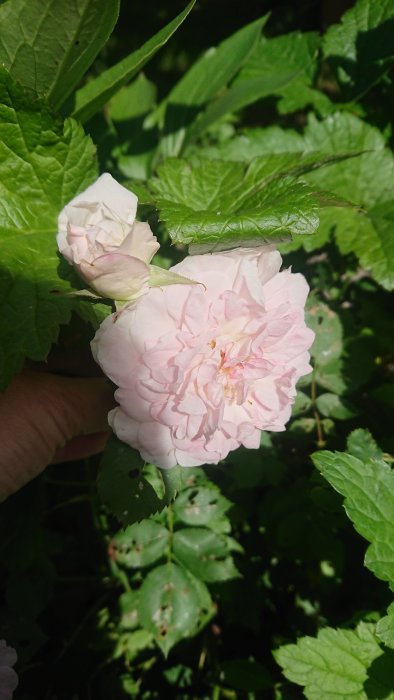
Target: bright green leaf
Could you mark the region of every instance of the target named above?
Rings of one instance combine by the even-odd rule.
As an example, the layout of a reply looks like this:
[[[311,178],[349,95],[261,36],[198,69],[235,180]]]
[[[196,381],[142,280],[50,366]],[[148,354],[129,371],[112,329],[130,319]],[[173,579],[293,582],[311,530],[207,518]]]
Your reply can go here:
[[[14,79],[22,85],[35,90],[39,95],[45,95],[56,109],[62,104],[83,76],[107,40],[113,29],[119,13],[119,0],[70,0],[66,2],[58,0],[9,0],[0,6],[0,61],[9,71]]]
[[[389,465],[383,461],[375,458],[361,460],[347,453],[322,451],[314,453],[312,458],[316,467],[335,489],[345,497],[345,509],[355,528],[361,535],[371,543],[367,550],[365,564],[377,577],[389,582],[390,586],[394,589],[394,473]]]
[[[1,346],[0,357],[1,383],[3,387],[21,367],[25,356],[38,361],[45,359],[58,334],[59,324],[68,322],[75,303],[73,297],[53,294],[53,290],[71,292],[71,286],[58,275],[59,260],[56,243],[57,219],[59,212],[68,201],[92,182],[97,175],[94,146],[91,141],[72,120],[63,121],[53,117],[46,106],[16,84],[2,71],[0,75],[0,233],[2,252],[0,279],[1,298],[0,329]]]
[[[231,544],[228,537],[222,534],[218,534],[205,528],[195,528],[191,527],[179,530],[174,534],[173,541],[174,556],[197,577],[206,582],[214,582],[223,581],[239,577],[239,573],[230,554]]]
[[[368,668],[372,666],[373,662],[384,654],[373,633],[373,627],[361,622],[355,630],[325,628],[319,631],[317,638],[301,637],[296,644],[285,645],[274,652],[275,659],[282,668],[286,678],[304,687],[304,696],[310,700],[321,700],[326,697],[335,700],[366,700],[378,697],[387,700],[392,699],[394,695],[392,686],[382,688],[379,682],[369,679]],[[389,671],[392,660],[383,658]],[[368,685],[371,689],[371,694],[367,691]]]
[[[191,0],[185,9],[172,21],[145,43],[142,47],[102,73],[96,78],[88,83],[76,93],[72,114],[76,118],[83,122],[87,120],[103,107],[106,102],[124,85],[131,80],[164,44],[168,41],[190,12],[196,1]]]
[[[166,528],[152,520],[143,520],[142,522],[136,523],[117,533],[111,543],[116,561],[120,564],[130,568],[138,568],[148,566],[155,562],[163,556],[168,545],[169,537],[169,533]]]
[[[264,159],[255,161],[248,167],[240,163],[211,160],[203,160],[191,168],[187,162],[180,159],[169,159],[159,170],[159,178],[151,183],[156,195],[156,202],[174,242],[189,243],[200,246],[197,252],[204,252],[208,249],[221,249],[243,245],[256,245],[302,233],[312,233],[318,226],[317,204],[312,195],[312,191],[302,182],[292,177],[286,177],[286,168],[272,172],[273,164]]]

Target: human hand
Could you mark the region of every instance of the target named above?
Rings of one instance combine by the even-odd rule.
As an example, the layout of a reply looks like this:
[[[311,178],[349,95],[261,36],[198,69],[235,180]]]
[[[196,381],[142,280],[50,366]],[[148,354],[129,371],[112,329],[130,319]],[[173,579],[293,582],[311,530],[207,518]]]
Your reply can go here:
[[[4,393],[0,394],[0,501],[2,501],[36,476],[49,464],[85,458],[103,450],[109,433],[107,418],[108,411],[114,406],[113,391],[104,378],[71,378],[45,372],[26,370],[15,377]]]

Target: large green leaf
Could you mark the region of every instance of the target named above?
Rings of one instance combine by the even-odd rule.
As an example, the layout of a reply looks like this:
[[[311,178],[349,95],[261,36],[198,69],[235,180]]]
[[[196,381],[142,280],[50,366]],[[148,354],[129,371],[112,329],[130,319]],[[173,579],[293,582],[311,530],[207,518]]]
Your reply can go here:
[[[301,233],[313,233],[318,227],[318,205],[311,190],[301,181],[287,174],[286,166],[280,161],[281,168],[264,158],[254,160],[248,168],[241,163],[202,159],[192,168],[187,161],[180,159],[169,159],[158,171],[160,177],[151,183],[156,195],[156,202],[174,242],[199,244],[208,249],[216,249],[262,243],[268,240],[278,240]]]
[[[179,154],[188,135],[189,130],[199,112],[216,93],[227,85],[242,65],[260,37],[261,30],[268,18],[266,16],[242,28],[215,48],[208,50],[189,70],[160,105],[149,123],[158,122],[163,129],[164,135],[160,145],[160,151],[165,156],[175,156]]]
[[[379,698],[386,700],[392,700],[394,693],[392,678],[392,666],[393,660],[389,653],[385,653],[378,643],[374,634],[373,626],[361,622],[355,631],[350,630],[326,628],[319,631],[317,638],[303,637],[295,644],[285,645],[274,652],[275,659],[282,668],[285,676],[293,682],[304,687],[304,696],[310,700],[321,700],[326,697],[335,700],[368,700],[368,698]]]
[[[366,455],[364,461],[346,453],[322,451],[314,453],[312,457],[314,463],[317,468],[333,487],[337,491],[345,497],[345,509],[355,528],[361,535],[371,543],[367,550],[364,564],[379,578],[387,581],[394,591],[394,473],[390,466],[381,459],[370,458]]]
[[[76,118],[83,122],[87,120],[100,110],[107,101],[116,93],[118,89],[131,80],[164,44],[168,41],[190,12],[194,5],[196,0],[191,0],[185,9],[173,20],[146,42],[141,47],[88,83],[76,93],[72,114]]]
[[[346,98],[355,100],[381,79],[392,65],[394,60],[394,54],[392,38],[394,29],[394,6],[392,0],[358,0],[354,7],[344,14],[340,23],[329,28],[324,37],[323,44],[324,55],[334,67],[339,82],[343,88]]]
[[[43,95],[57,108],[61,105],[79,82],[110,35],[117,20],[119,9],[119,0],[67,0],[9,0],[0,6],[0,63],[8,69],[15,80]]]
[[[95,179],[97,172],[93,143],[72,120],[63,121],[53,117],[46,106],[11,80],[2,70],[0,76],[0,235],[2,251],[0,271],[1,304],[0,323],[0,338],[1,386],[4,387],[14,373],[20,369],[25,357],[37,360],[45,359],[58,333],[59,324],[68,322],[74,302],[72,298],[52,294],[53,290],[71,291],[70,285],[58,277],[59,260],[55,238],[58,214],[66,203]]]
[[[202,585],[196,586],[190,585],[191,577],[183,569],[172,563],[168,563],[156,568],[147,575],[140,590],[139,607],[139,615],[141,623],[146,630],[152,634],[166,656],[175,644],[185,638],[196,634],[199,628],[200,617],[206,612],[203,608],[200,594]],[[205,598],[210,600],[205,588]]]

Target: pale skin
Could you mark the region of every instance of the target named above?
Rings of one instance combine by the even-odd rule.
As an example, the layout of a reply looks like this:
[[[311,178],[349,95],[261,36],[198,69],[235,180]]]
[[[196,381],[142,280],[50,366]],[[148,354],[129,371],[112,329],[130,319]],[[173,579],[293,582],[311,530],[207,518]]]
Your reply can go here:
[[[42,472],[50,464],[78,460],[97,454],[103,450],[109,434],[107,418],[108,411],[114,406],[113,391],[104,377],[82,378],[67,377],[40,371],[24,370],[21,374],[14,378],[5,391],[0,394],[0,503]]]

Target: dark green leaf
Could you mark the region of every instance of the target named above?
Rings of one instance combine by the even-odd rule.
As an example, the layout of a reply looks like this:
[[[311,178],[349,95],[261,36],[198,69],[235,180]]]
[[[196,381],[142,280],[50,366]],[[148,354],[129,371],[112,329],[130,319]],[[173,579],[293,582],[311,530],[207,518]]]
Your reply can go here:
[[[226,685],[236,690],[245,691],[252,693],[265,690],[272,687],[273,682],[269,672],[263,665],[258,662],[253,660],[235,659],[222,663],[220,670],[220,680]]]
[[[382,78],[392,65],[394,60],[394,54],[392,40],[394,28],[394,7],[391,0],[359,0],[354,6],[344,14],[340,23],[329,28],[323,39],[323,45],[324,55],[335,69],[337,78],[343,89],[345,97],[350,100],[355,100],[363,94]]]
[[[328,393],[324,393],[317,397],[316,403],[318,411],[323,415],[339,420],[347,420],[358,414],[345,400],[339,398],[338,394]]]
[[[142,475],[143,463],[137,451],[133,449],[113,436],[108,442],[101,462],[98,483],[100,493],[103,500],[120,521],[125,525],[134,523],[143,520],[158,511],[163,509],[165,502],[159,498],[152,486]]]
[[[76,93],[72,116],[83,122],[86,121],[102,108],[105,103],[125,84],[130,81],[153,56],[171,37],[190,12],[194,5],[196,0],[191,0],[185,9],[172,21],[145,43],[142,47],[99,75]]]

